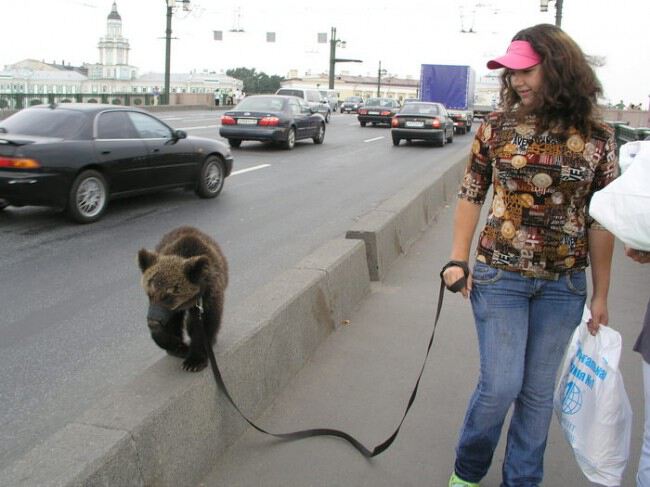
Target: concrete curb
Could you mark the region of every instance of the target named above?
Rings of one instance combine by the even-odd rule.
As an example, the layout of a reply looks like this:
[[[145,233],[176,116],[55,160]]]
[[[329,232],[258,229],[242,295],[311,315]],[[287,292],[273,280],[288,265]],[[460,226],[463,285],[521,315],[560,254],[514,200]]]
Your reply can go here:
[[[346,234],[346,238],[359,239],[365,241],[369,272],[372,281],[381,281],[394,261],[407,249],[434,220],[439,209],[457,193],[460,180],[464,171],[467,155],[463,154],[444,167],[435,168],[429,177],[425,177],[418,183],[403,190],[360,218]]]
[[[434,218],[438,210],[456,191],[465,160],[464,156],[434,171],[420,183],[402,191],[360,220],[345,238],[329,241],[295,266],[255,292],[237,307],[227,310],[216,351],[225,381],[239,406],[251,419],[266,409],[332,330],[349,317],[370,291],[370,280],[383,277],[399,253],[405,252]],[[249,427],[222,395],[216,391],[210,371],[194,375],[181,371],[176,358],[164,357],[124,386],[103,398],[79,418],[40,444],[0,473],[0,486],[174,486],[195,485],[212,467],[214,460]]]

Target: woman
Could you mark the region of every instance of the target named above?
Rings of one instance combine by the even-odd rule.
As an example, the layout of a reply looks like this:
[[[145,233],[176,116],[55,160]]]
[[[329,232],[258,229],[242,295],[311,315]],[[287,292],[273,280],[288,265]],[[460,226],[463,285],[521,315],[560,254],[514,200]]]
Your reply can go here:
[[[475,266],[460,292],[471,300],[480,349],[480,377],[470,400],[456,450],[456,462],[448,486],[475,486],[488,471],[507,412],[514,402],[505,452],[502,487],[539,486],[543,476],[543,458],[552,411],[555,374],[571,335],[580,321],[587,294],[585,267],[592,264],[591,333],[596,334],[599,324],[608,324],[607,298],[614,238],[585,213],[591,194],[616,178],[618,169],[613,132],[596,117],[596,99],[603,90],[580,48],[567,34],[555,26],[543,24],[517,32],[505,55],[487,63],[490,69],[505,68],[501,76],[501,111],[491,113],[478,130],[461,188],[455,215],[451,260],[467,263],[475,230],[489,186],[494,185],[494,195],[485,226],[479,237]],[[464,277],[463,267],[450,262],[442,274],[448,287]]]

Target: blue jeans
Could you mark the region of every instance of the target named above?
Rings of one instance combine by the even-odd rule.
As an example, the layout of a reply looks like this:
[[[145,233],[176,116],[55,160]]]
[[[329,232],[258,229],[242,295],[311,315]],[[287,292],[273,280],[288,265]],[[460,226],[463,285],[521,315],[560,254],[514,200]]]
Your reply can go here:
[[[455,473],[465,481],[478,482],[487,474],[509,408],[514,403],[514,409],[508,432],[504,462],[502,487],[532,487],[541,483],[543,475],[543,459],[553,408],[553,394],[557,370],[571,335],[581,318],[586,297],[586,279],[584,270],[563,274],[556,280],[546,280],[523,276],[519,273],[496,269],[477,261],[473,271],[473,284],[471,299],[480,350],[480,374],[477,386],[470,400],[456,451]]]

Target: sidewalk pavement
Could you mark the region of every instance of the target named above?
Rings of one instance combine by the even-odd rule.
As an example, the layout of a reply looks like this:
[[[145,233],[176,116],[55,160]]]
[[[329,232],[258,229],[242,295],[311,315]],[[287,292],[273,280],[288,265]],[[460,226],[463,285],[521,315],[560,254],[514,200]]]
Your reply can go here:
[[[401,418],[422,363],[432,328],[439,284],[438,273],[449,254],[453,208],[448,207],[441,211],[436,222],[392,267],[383,281],[372,283],[372,292],[349,318],[349,324],[334,331],[271,406],[256,421],[263,428],[278,433],[310,428],[336,428],[350,433],[371,449],[392,434]],[[469,303],[460,296],[446,293],[440,322],[416,400],[393,445],[375,459],[367,460],[342,439],[325,437],[283,442],[250,429],[215,462],[214,469],[198,484],[202,487],[365,487],[446,487],[454,462],[454,448],[468,399],[476,383],[478,372],[477,344]],[[639,331],[650,288],[650,270],[624,257],[621,243],[617,242],[613,265],[613,275],[609,304],[611,325],[623,334],[624,353],[621,364],[627,391],[635,413],[630,458],[622,487],[633,487],[641,443],[643,398],[640,355],[630,350]],[[545,458],[545,486],[592,486],[582,475],[554,417]],[[481,487],[499,487],[505,440],[503,435],[489,473],[481,483]]]

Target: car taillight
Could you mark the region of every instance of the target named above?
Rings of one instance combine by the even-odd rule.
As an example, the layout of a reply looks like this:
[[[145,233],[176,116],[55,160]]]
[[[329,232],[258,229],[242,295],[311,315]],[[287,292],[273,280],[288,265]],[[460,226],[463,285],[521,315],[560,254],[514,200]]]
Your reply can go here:
[[[0,168],[26,169],[36,169],[42,167],[38,161],[31,159],[22,158],[4,157],[0,157]]]
[[[368,110],[364,109],[358,109],[358,114],[362,114],[364,115],[368,113]]]
[[[381,112],[381,115],[384,116],[388,116],[392,115],[392,112],[390,111],[385,110]]]
[[[441,126],[440,120],[436,118],[435,117],[432,121],[432,127],[435,128],[440,128]]]
[[[391,120],[391,127],[399,127],[399,121],[397,117],[393,117]]]
[[[278,117],[264,117],[259,120],[258,124],[261,126],[278,126],[280,121]]]
[[[223,115],[221,118],[221,124],[224,125],[232,125],[236,124],[236,120],[231,116],[227,115]]]

